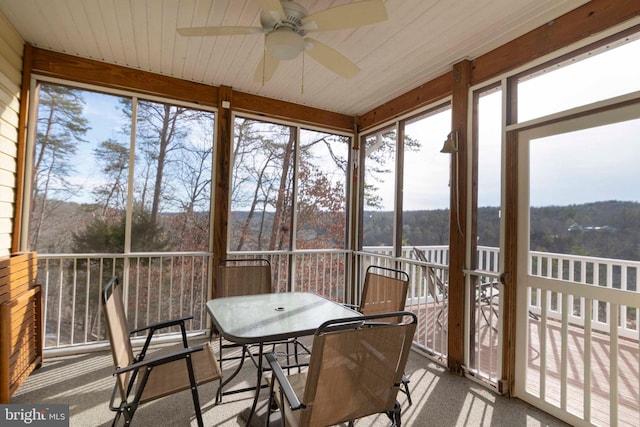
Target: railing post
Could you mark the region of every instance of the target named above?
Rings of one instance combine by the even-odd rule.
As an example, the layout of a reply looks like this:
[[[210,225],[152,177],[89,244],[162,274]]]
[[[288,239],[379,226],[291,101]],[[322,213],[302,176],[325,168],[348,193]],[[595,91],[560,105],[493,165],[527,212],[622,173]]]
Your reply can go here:
[[[453,373],[462,374],[465,356],[465,329],[464,325],[466,309],[465,302],[465,277],[464,273],[467,250],[466,220],[467,216],[467,198],[468,154],[469,146],[467,142],[469,93],[471,70],[471,61],[463,60],[453,66],[452,99],[452,131],[457,134],[457,151],[452,153],[450,198],[449,269],[448,342],[448,367]]]

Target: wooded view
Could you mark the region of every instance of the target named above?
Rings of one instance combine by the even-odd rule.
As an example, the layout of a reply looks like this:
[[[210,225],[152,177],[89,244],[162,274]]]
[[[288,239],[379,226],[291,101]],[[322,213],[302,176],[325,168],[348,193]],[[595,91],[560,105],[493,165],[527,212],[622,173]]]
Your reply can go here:
[[[31,248],[43,253],[123,253],[128,234],[132,251],[208,251],[214,113],[149,101],[137,101],[134,127],[131,98],[102,95],[122,120],[111,126],[118,129],[98,140],[89,140],[87,135],[96,122],[88,119],[86,99],[97,94],[60,85],[40,84],[37,141],[35,148],[29,237]],[[231,190],[230,250],[246,251],[290,249],[293,235],[298,249],[345,248],[346,196],[350,137],[302,129],[295,127],[236,117]],[[633,202],[606,201],[580,205],[531,208],[531,250],[634,260],[640,260],[640,204]],[[392,170],[396,138],[394,131],[385,131],[377,138],[367,140],[365,199],[364,246],[388,246],[393,232],[393,213],[368,208],[381,209],[376,187]],[[404,245],[448,245],[449,209],[403,211]],[[497,207],[483,207],[478,210],[479,246],[499,247],[499,211]],[[406,137],[403,146],[410,151],[420,147],[418,139]],[[131,195],[131,225],[127,232],[126,214],[128,191]],[[91,163],[89,176],[77,178],[81,163]],[[135,153],[130,154],[131,129],[136,131]],[[133,158],[133,186],[128,188],[129,166]],[[89,156],[80,154],[82,146],[92,147]]]
[[[640,202],[604,201],[578,205],[538,207],[531,208],[531,225],[530,250],[537,251],[607,258],[640,261]],[[448,245],[448,233],[449,211],[445,210],[403,212],[404,222],[410,230],[411,239],[402,243],[407,246],[438,245]],[[478,209],[478,223],[479,245],[499,248],[500,228],[498,207],[483,207]],[[373,225],[365,234],[364,246],[380,246],[383,241],[388,240],[392,232],[393,212],[371,212],[365,213],[372,219],[367,223]]]

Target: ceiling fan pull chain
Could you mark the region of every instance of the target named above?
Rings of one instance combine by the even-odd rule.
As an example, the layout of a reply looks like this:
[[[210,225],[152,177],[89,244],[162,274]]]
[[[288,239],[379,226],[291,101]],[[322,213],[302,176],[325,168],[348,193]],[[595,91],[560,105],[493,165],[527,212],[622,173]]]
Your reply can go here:
[[[267,54],[266,39],[263,45],[263,51],[262,70],[262,85],[264,88],[266,81],[266,70]]]
[[[303,96],[304,92],[304,83],[305,65],[305,59],[306,55],[304,51],[303,50],[302,57],[302,67],[301,86],[301,93]]]

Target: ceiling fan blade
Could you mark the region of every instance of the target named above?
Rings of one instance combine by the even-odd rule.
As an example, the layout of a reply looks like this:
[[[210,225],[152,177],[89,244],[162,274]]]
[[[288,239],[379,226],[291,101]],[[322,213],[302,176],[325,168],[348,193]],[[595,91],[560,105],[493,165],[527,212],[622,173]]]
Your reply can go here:
[[[365,0],[325,9],[310,15],[302,19],[302,28],[308,31],[327,31],[354,28],[384,21],[388,19],[387,12],[383,0]]]
[[[280,0],[257,0],[263,10],[271,15],[276,21],[280,22],[286,18],[285,13]]]
[[[270,80],[273,76],[279,65],[280,60],[268,54],[264,54],[257,66],[254,75],[254,81],[257,82],[264,83]]]
[[[360,71],[356,64],[355,64],[336,50],[316,40],[309,38],[305,38],[306,50],[311,57],[324,66],[335,73],[345,78],[352,78]]]
[[[206,26],[204,27],[178,28],[176,32],[182,36],[190,37],[195,36],[213,36],[236,35],[259,34],[263,33],[264,29],[260,27],[234,26]]]

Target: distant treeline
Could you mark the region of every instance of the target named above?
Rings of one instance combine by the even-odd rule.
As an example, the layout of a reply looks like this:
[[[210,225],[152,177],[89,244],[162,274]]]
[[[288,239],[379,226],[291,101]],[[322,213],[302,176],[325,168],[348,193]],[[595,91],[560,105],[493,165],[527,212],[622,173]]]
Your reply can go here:
[[[531,249],[538,251],[640,261],[640,203],[615,201],[607,201],[578,205],[531,208]],[[83,230],[92,219],[85,206],[61,202],[56,214],[51,216],[42,234],[37,250],[43,253],[66,253],[75,251],[72,240],[73,230]],[[449,245],[449,210],[436,210],[404,212],[402,243],[408,246]],[[367,212],[364,216],[364,246],[391,246],[393,237],[393,212]],[[498,207],[483,207],[478,209],[478,245],[498,248],[500,235],[500,213]],[[312,241],[322,230],[305,229],[305,233]],[[246,219],[246,212],[232,212],[238,222]],[[93,250],[84,248],[80,251],[99,252],[110,251],[114,249],[100,247]],[[272,221],[272,213],[266,215],[267,224]],[[173,215],[161,215],[163,220],[169,220]],[[327,221],[335,219],[328,214]],[[137,239],[140,240],[140,233],[136,233]]]
[[[578,205],[539,207],[531,207],[531,250],[629,260],[640,260],[640,202],[605,201]],[[449,217],[449,210],[405,211],[403,225],[403,245],[448,245]],[[373,246],[388,245],[392,235],[393,217],[392,212],[372,212],[365,212],[364,229],[364,246]],[[500,213],[498,207],[480,207],[478,211],[478,244],[483,246],[498,247],[500,235]]]

